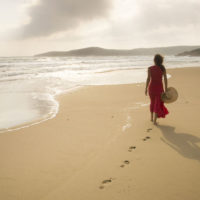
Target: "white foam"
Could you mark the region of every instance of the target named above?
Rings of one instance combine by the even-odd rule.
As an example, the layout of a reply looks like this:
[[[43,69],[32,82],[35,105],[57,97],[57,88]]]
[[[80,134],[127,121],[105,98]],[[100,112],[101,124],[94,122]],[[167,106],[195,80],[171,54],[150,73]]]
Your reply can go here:
[[[40,98],[35,97],[31,98],[33,97],[29,94],[11,93],[2,93],[4,94],[0,94],[0,111],[1,109],[0,116],[0,130],[4,130],[4,131],[10,128],[18,126],[22,124],[28,123],[32,121],[36,121],[39,119],[43,119],[50,118],[56,114],[58,110],[58,102],[50,96],[48,94],[49,101],[47,101],[47,96],[46,98],[44,93]]]
[[[122,131],[124,132],[132,126],[132,125],[133,124],[129,123],[127,124],[122,127]]]
[[[1,111],[0,116],[0,129],[8,129],[22,124],[40,120],[48,119],[56,115],[58,108],[58,103],[55,99],[55,96],[62,93],[67,92],[71,89],[75,89],[87,85],[104,85],[125,84],[146,82],[147,66],[152,65],[152,56],[114,56],[110,57],[52,57],[48,58],[34,57],[9,57],[0,58],[0,107]],[[169,56],[165,58],[166,65],[170,68],[190,66],[200,66],[200,58],[186,57],[177,57]],[[145,105],[134,105],[134,110],[141,106],[147,106]],[[127,122],[124,129],[126,130],[130,126]]]
[[[136,104],[141,106],[142,107],[149,106],[149,103],[147,103],[137,102]]]
[[[131,121],[130,123],[131,119],[131,117],[132,116],[128,115],[126,120],[126,124],[122,127],[122,132],[124,132],[132,126]]]

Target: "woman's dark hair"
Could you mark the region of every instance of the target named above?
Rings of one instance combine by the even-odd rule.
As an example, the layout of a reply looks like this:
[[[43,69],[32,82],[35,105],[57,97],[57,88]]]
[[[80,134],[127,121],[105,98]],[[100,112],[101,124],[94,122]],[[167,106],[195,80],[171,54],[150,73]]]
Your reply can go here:
[[[163,61],[163,58],[164,60],[163,56],[159,55],[161,54],[156,54],[154,57],[154,63],[158,66],[159,66],[163,73],[165,70],[166,70],[163,64],[162,65]]]

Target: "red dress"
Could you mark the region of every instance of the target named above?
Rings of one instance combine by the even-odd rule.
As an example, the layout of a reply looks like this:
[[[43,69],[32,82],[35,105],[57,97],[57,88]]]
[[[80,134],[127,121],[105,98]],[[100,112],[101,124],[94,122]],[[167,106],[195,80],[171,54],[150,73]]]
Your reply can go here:
[[[162,117],[162,118],[166,117],[164,116],[169,113],[167,109],[164,105],[164,104],[161,100],[161,94],[164,90],[163,91],[163,86],[162,79],[163,73],[159,66],[152,66],[149,68],[150,72],[150,78],[151,76],[149,87],[148,89],[151,102],[150,105],[150,111],[156,113],[157,113],[158,118]]]

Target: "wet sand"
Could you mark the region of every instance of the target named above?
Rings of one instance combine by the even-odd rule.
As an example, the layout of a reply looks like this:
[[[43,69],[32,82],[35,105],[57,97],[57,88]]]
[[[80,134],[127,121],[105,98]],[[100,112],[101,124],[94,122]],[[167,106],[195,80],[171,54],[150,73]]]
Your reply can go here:
[[[43,123],[19,130],[0,134],[0,199],[9,200],[24,199],[29,200],[44,199],[61,200],[66,199],[75,200],[126,199],[147,200],[151,199],[166,200],[178,200],[186,199],[197,200],[200,196],[200,127],[199,123],[200,103],[200,94],[199,90],[200,80],[200,68],[169,69],[167,72],[173,76],[169,79],[169,85],[177,88],[179,95],[178,102],[166,105],[170,113],[166,118],[158,120],[159,126],[154,126],[150,121],[149,104],[149,98],[144,95],[145,83],[141,84],[106,86],[88,86],[61,96],[58,99],[60,103],[60,110],[56,117]]]

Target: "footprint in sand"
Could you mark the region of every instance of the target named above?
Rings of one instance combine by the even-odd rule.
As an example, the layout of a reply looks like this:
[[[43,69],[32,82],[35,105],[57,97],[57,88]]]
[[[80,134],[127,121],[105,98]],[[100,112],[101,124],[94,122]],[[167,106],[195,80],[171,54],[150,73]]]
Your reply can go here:
[[[103,186],[102,184],[99,188],[100,189],[104,189],[104,186],[103,185],[110,183],[111,183],[113,179],[111,178],[109,179],[103,180],[102,182]]]
[[[149,132],[153,129],[151,128],[149,128],[148,127],[147,132]]]
[[[126,160],[122,163],[125,163],[119,166],[122,168],[124,168],[126,163],[126,165],[130,164],[130,161]]]
[[[143,141],[145,141],[151,138],[150,136],[145,136],[147,137],[143,138]]]
[[[112,180],[111,178],[109,179],[103,180],[102,183],[103,184],[109,183],[113,181]]]
[[[126,160],[123,162],[126,164],[130,164],[130,161]]]
[[[136,149],[136,146],[130,146],[128,151],[131,152],[132,152],[133,149]]]

